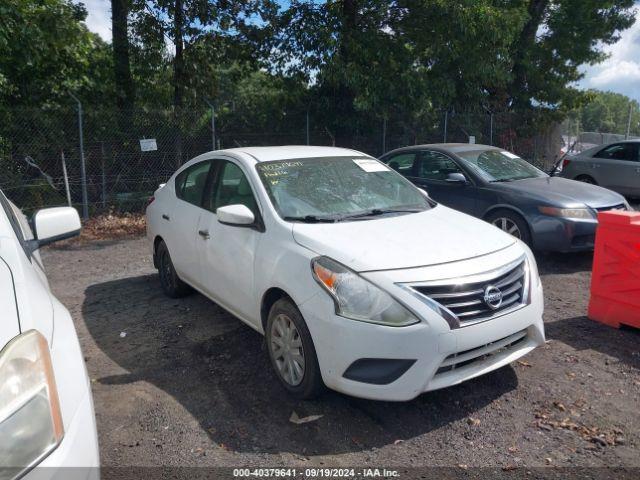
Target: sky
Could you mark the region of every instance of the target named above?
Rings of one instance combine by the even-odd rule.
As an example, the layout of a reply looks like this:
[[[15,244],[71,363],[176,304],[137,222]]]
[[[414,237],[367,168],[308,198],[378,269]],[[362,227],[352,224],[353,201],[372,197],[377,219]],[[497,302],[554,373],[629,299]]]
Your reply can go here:
[[[586,76],[577,84],[581,88],[593,88],[601,90],[607,90],[623,94],[640,101],[640,8],[638,8],[637,21],[631,28],[622,32],[620,40],[614,45],[605,46],[604,51],[610,55],[604,62],[593,66],[584,66],[582,70]],[[88,13],[86,21],[87,27],[107,41],[111,41],[111,21],[110,0],[80,0],[86,6]],[[640,3],[636,3],[636,7],[640,7]]]

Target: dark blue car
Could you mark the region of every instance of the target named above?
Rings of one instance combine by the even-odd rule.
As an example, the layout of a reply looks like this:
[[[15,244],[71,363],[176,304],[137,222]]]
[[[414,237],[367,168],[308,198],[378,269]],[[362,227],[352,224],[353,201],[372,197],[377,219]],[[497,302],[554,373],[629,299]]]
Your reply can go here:
[[[572,251],[593,249],[597,222],[597,213],[601,211],[631,209],[625,199],[619,194],[601,187],[557,177],[551,177],[516,155],[496,147],[474,144],[432,144],[401,148],[385,154],[381,160],[420,187],[425,189],[434,200],[452,208],[483,219],[524,241],[538,251]]]

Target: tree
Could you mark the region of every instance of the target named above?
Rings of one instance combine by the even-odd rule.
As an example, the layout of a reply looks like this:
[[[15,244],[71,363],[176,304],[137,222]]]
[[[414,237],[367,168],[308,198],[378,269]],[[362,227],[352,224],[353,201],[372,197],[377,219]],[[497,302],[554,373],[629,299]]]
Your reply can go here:
[[[69,102],[69,92],[91,91],[91,95],[86,97],[87,103],[94,102],[98,104],[106,101],[112,92],[112,80],[104,75],[109,72],[109,48],[97,35],[90,33],[82,22],[87,15],[83,5],[73,3],[69,0],[6,0],[0,4],[0,101],[0,105],[15,106],[53,106]]]
[[[591,90],[587,92],[588,100],[580,107],[570,112],[569,118],[574,125],[578,124],[581,131],[621,134],[626,134],[628,125],[631,135],[640,135],[640,106],[637,101],[618,93]]]
[[[634,22],[633,0],[527,0],[527,20],[514,46],[512,56],[513,74],[506,91],[507,102],[506,106],[521,109],[531,108],[535,103],[554,108],[560,107],[571,108],[578,102],[580,94],[570,85],[583,77],[579,67],[585,64],[594,64],[606,58],[600,46],[615,43],[619,38],[620,31],[630,27]]]
[[[160,32],[175,51],[171,58],[172,68],[171,84],[173,92],[172,104],[179,109],[194,98],[193,82],[200,82],[195,73],[204,66],[197,62],[203,55],[203,50],[210,49],[216,50],[220,43],[227,46],[231,43],[242,44],[251,40],[261,28],[260,24],[276,10],[277,6],[275,0],[157,0],[150,2],[143,0],[134,0],[139,19],[135,23],[137,30],[136,34],[143,38],[147,37],[150,31]],[[237,59],[231,58],[229,64]]]
[[[130,111],[134,108],[135,100],[135,89],[132,76],[130,62],[130,53],[128,25],[128,19],[130,7],[130,0],[111,0],[112,14],[112,35],[113,57],[116,97],[116,104],[120,110],[125,110]]]

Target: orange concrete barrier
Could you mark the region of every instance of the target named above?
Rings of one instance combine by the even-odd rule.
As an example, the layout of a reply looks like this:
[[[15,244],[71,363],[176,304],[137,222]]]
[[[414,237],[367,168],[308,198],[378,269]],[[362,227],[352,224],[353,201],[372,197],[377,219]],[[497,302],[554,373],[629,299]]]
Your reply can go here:
[[[590,319],[618,328],[621,324],[640,328],[640,212],[611,211],[598,214],[599,223],[596,236],[591,286],[591,294],[588,313]]]

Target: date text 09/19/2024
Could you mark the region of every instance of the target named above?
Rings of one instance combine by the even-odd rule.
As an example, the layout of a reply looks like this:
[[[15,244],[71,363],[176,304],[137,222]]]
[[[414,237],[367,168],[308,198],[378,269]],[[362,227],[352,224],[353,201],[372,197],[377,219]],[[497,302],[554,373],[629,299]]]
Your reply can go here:
[[[307,468],[303,469],[287,468],[257,468],[253,469],[243,468],[233,470],[233,476],[237,478],[264,477],[287,478],[294,478],[298,477],[307,478],[395,478],[399,477],[398,471],[384,468],[365,468],[361,469],[349,468]]]

